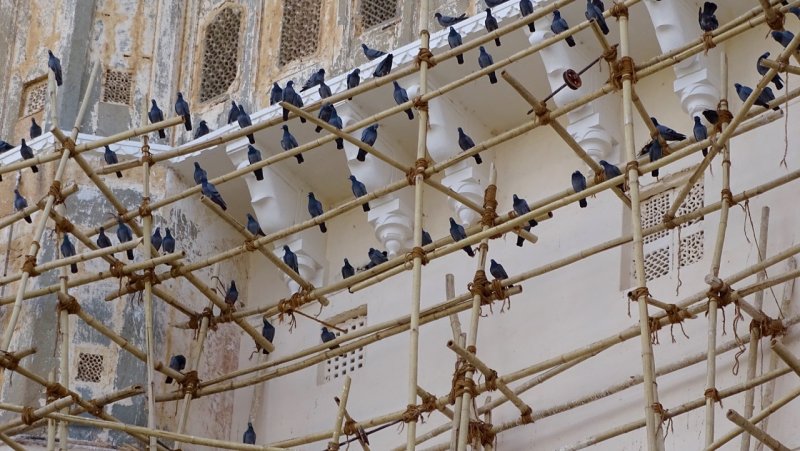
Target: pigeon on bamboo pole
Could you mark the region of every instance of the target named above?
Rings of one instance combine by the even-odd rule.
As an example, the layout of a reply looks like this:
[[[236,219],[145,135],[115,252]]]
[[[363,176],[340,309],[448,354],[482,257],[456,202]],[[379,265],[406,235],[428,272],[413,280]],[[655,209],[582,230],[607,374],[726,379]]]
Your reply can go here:
[[[118,163],[118,157],[116,153],[110,149],[109,145],[105,145],[104,155],[104,159],[107,164],[112,165]],[[123,176],[122,171],[116,171],[117,178],[122,178]]]
[[[323,214],[323,208],[321,202],[316,199],[313,192],[308,192],[308,211],[312,217],[316,217]],[[326,233],[327,229],[324,221],[319,223],[319,227],[322,233]]]
[[[180,372],[185,369],[186,363],[186,358],[182,354],[178,354],[171,357],[169,365],[170,369],[175,371]],[[172,377],[167,376],[165,383],[170,384],[173,382]]]
[[[284,124],[282,127],[283,131],[283,135],[281,141],[281,146],[284,151],[288,151],[297,147],[298,147],[298,143],[293,135],[289,131],[288,125]],[[303,164],[304,160],[303,154],[299,153],[294,156],[299,164]]]
[[[148,113],[148,117],[151,123],[155,124],[156,123],[164,121],[164,116],[163,111],[159,108],[155,99],[151,99],[151,108]],[[166,134],[164,128],[158,130],[159,138],[163,139],[166,138]]]
[[[177,95],[177,99],[175,105],[175,110],[176,114],[183,117],[184,121],[184,126],[186,131],[192,131],[192,126],[191,115],[189,105],[187,101],[184,98],[182,93],[178,91]]]
[[[20,194],[18,189],[14,189],[15,198],[14,199],[14,207],[16,211],[21,211],[28,207],[28,203],[26,199],[22,196]],[[32,224],[31,216],[27,215],[23,218],[28,224]]]

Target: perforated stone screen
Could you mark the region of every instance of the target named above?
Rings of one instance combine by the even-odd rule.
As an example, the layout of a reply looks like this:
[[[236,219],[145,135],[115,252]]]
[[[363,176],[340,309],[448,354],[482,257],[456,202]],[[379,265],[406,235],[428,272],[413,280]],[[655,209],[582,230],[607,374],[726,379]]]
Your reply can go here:
[[[363,28],[368,29],[375,26],[395,18],[398,14],[397,0],[360,0],[359,10]]]
[[[45,105],[47,94],[47,78],[43,78],[32,82],[26,85],[23,92],[23,106],[21,109],[21,116],[28,116],[42,110]]]
[[[279,53],[279,64],[283,65],[312,54],[317,51],[320,29],[321,0],[284,0],[284,4]]]
[[[104,359],[102,355],[80,352],[78,358],[78,365],[76,377],[76,380],[86,382],[90,382],[95,383],[100,382],[103,372],[103,363]]]
[[[352,373],[363,367],[365,363],[365,349],[361,347],[340,356],[330,359],[325,362],[324,373],[324,381],[326,382],[340,378]],[[339,328],[346,330],[351,333],[367,326],[367,315],[361,315],[335,325]],[[342,332],[334,330],[333,331],[337,337],[341,336]]]
[[[204,102],[214,98],[226,92],[236,78],[238,66],[240,31],[242,19],[242,12],[239,8],[227,7],[219,12],[207,26],[204,41],[204,46],[201,70],[200,102]]]
[[[102,102],[124,104],[126,105],[130,104],[131,92],[131,76],[130,72],[107,69],[104,76]]]

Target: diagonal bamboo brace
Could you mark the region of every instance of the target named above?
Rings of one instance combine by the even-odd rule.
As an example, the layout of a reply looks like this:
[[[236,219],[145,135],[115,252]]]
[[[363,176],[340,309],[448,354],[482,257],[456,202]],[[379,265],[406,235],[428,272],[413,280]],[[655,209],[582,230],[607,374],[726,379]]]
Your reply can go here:
[[[774,451],[791,451],[789,448],[783,445],[773,437],[759,428],[732,409],[727,412],[726,416],[730,421],[747,431],[751,436],[757,439]]]

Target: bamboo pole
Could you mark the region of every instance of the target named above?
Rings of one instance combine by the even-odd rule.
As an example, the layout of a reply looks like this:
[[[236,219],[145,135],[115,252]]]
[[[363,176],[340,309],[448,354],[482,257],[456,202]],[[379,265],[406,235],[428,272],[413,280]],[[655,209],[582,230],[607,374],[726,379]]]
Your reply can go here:
[[[336,418],[330,442],[328,444],[328,450],[339,450],[339,438],[341,434],[345,413],[346,405],[348,400],[351,383],[351,379],[350,376],[345,376],[341,397],[336,400],[338,406]]]
[[[485,409],[484,418],[484,422],[489,425],[493,424],[492,423],[492,412],[490,407],[492,400],[491,396],[487,396],[485,400],[484,409]],[[494,443],[491,443],[484,446],[485,451],[494,451]]]
[[[740,415],[732,409],[729,409],[726,416],[729,420],[747,431],[751,435],[775,451],[791,451],[790,449],[762,430],[758,428],[752,423]]]
[[[786,364],[800,376],[800,360],[791,353],[791,351],[782,344],[774,340],[771,344],[771,348],[773,352],[779,356]]]
[[[61,385],[69,389],[70,345],[70,325],[69,314],[64,308],[58,311],[58,339],[60,342],[60,349],[59,362],[60,366],[59,375]],[[65,450],[69,449],[69,443],[68,424],[65,422],[60,422],[58,426],[59,438],[59,448]],[[69,277],[66,266],[61,266],[59,279],[60,287],[59,296],[66,298],[69,296],[67,281]],[[57,241],[55,247],[58,248],[63,239],[64,233],[57,229],[56,237]],[[56,205],[55,210],[63,210],[63,205]],[[64,413],[68,413],[68,407],[64,406]],[[59,249],[56,255],[63,257]]]
[[[795,66],[787,63],[783,64],[779,63],[776,61],[768,59],[764,59],[760,62],[763,66],[774,69],[779,72],[786,72],[797,75],[800,75],[800,67]]]
[[[0,434],[0,441],[4,442],[8,447],[16,451],[25,451],[25,448],[20,445],[15,441],[6,435],[1,433]]]
[[[36,417],[43,417],[45,414],[54,412],[66,408],[68,409],[75,401],[70,397],[64,397],[37,409],[33,411],[32,415]],[[0,432],[4,433],[12,428],[21,426],[25,424],[21,418],[17,420],[13,420],[0,426]],[[67,449],[67,445],[62,441],[61,446],[65,449]]]
[[[153,320],[152,280],[147,276],[144,280],[144,298],[146,333],[146,371],[147,383],[146,387],[147,401],[147,428],[156,429],[155,390],[155,342]],[[150,150],[148,138],[145,134],[141,150],[143,162],[143,193],[142,204],[146,205],[150,200],[151,193],[150,188],[150,163],[148,158]],[[152,226],[152,214],[143,215],[143,235],[144,241],[143,258],[148,259],[152,258],[152,246],[151,242]],[[156,436],[149,436],[149,451],[156,451]]]
[[[370,448],[365,438],[362,437],[360,433],[357,435],[357,439],[362,448],[363,451],[370,451]],[[355,423],[355,422],[348,412],[346,408],[344,410],[344,416],[346,421]],[[337,404],[341,401],[337,398],[334,398]]]
[[[56,426],[56,421],[48,419],[47,422],[47,451],[55,451]],[[50,370],[48,377],[48,383],[52,383],[55,382],[55,370],[54,368]],[[0,425],[0,431],[5,429]]]
[[[460,420],[462,413],[463,397],[457,397],[454,404],[454,415],[452,419],[451,426],[452,431],[450,439],[449,448],[452,451],[456,451],[458,444],[459,432],[461,425],[461,420]],[[459,333],[458,342],[461,347],[466,346],[466,333]],[[454,315],[457,319],[457,315]]]
[[[452,410],[445,406],[439,406],[438,403],[436,409],[440,412],[446,417],[452,421],[454,414]],[[417,395],[423,400],[427,397],[431,397],[436,396],[421,387],[417,386]]]

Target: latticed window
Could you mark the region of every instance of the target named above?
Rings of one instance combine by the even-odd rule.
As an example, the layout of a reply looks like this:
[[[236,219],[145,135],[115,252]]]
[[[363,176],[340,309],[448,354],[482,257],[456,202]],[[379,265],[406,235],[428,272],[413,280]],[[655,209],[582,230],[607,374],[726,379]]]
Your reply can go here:
[[[204,41],[204,46],[201,70],[200,102],[204,102],[214,98],[226,92],[236,78],[237,73],[240,42],[240,33],[242,18],[242,9],[234,7],[226,7],[219,12],[207,26]]]
[[[327,360],[324,364],[323,381],[328,382],[343,377],[356,371],[365,365],[365,349],[361,347],[342,355]],[[361,309],[359,312],[355,312],[347,319],[336,324],[339,329],[345,330],[349,333],[365,328],[367,324],[367,316],[365,310]],[[338,337],[344,334],[337,330],[330,330]]]
[[[284,0],[283,5],[283,14],[279,53],[279,64],[283,65],[295,60],[308,56],[317,51],[320,31],[321,0]]]
[[[122,71],[107,69],[104,76],[102,102],[125,104],[126,105],[130,104],[131,92],[131,73],[126,71]]]
[[[645,277],[648,282],[667,275],[678,269],[692,264],[701,261],[704,255],[704,232],[702,228],[702,217],[688,222],[672,230],[666,230],[644,237],[644,255]],[[654,195],[642,203],[642,224],[643,230],[661,223],[671,204],[680,188],[665,191]],[[693,186],[688,195],[677,211],[677,216],[688,214],[702,208],[704,204],[704,183],[700,181]]]
[[[21,115],[22,117],[31,115],[43,109],[45,105],[47,96],[47,78],[45,77],[29,83],[24,87],[22,96],[23,102],[21,110]]]
[[[80,352],[78,358],[78,365],[76,379],[79,381],[95,383],[100,382],[103,374],[103,363],[104,359],[102,355],[98,354]]]
[[[397,17],[398,9],[397,0],[360,0],[359,10],[361,18],[362,25],[364,29],[368,29]]]

